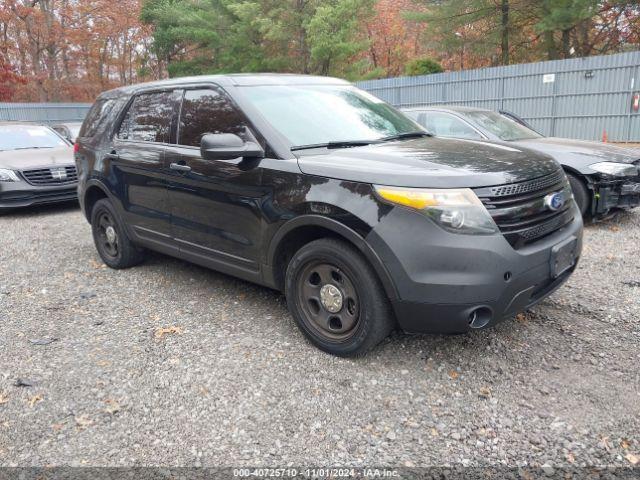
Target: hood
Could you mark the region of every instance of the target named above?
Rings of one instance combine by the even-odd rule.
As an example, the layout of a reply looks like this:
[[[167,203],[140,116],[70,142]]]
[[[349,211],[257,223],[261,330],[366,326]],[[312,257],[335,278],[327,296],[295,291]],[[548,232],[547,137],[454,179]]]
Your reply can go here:
[[[69,146],[60,146],[62,147],[35,149],[0,151],[0,168],[8,168],[14,170],[25,170],[53,166],[61,166],[74,165],[74,160],[73,147]]]
[[[558,164],[549,157],[518,146],[507,146],[470,140],[458,140],[430,137],[335,150],[311,150],[298,152],[300,169],[306,174],[366,183],[410,187],[453,188],[490,186],[521,182],[555,172],[559,169]]]
[[[582,173],[590,173],[588,166],[594,163],[606,161],[621,163],[632,163],[640,159],[640,150],[632,148],[622,147],[604,143],[590,141],[576,140],[552,137],[516,141],[511,143],[527,148],[531,148],[554,157],[560,163],[574,168]]]

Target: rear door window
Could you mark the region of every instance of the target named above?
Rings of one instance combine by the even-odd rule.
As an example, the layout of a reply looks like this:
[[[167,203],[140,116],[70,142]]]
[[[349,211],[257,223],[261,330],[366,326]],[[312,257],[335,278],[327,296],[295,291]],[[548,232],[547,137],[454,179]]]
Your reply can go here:
[[[169,143],[170,139],[172,118],[179,92],[175,91],[164,91],[141,94],[135,97],[128,110],[121,124],[117,135],[119,139],[128,140],[161,143]]]
[[[224,92],[218,89],[208,88],[207,89],[189,90],[185,91],[182,105],[178,131],[178,144],[188,146],[199,147],[202,136],[208,133],[231,133],[239,136],[246,141],[248,123],[243,113],[238,109]]]

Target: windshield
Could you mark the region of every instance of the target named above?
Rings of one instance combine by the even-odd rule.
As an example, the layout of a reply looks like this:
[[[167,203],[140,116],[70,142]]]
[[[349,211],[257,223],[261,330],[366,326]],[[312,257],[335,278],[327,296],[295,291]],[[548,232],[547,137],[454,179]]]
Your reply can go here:
[[[36,125],[0,125],[0,151],[34,148],[51,148],[68,145],[63,139],[52,130],[47,127]]]
[[[508,141],[513,141],[540,138],[540,134],[496,112],[484,111],[469,111],[464,114],[474,122],[488,131],[498,136],[501,140]]]
[[[424,132],[420,126],[399,111],[368,93],[351,86],[326,86],[293,85],[289,86],[263,86],[247,87],[245,92],[254,107],[295,147],[338,142],[361,141],[373,141],[403,133]]]

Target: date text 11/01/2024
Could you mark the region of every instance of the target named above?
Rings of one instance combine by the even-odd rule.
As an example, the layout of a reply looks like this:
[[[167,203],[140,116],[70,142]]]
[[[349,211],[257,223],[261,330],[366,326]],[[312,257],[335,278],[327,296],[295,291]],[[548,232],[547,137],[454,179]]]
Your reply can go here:
[[[303,468],[299,469],[293,468],[248,468],[244,469],[233,469],[233,477],[256,477],[260,478],[269,477],[294,478],[294,477],[311,478],[395,478],[399,477],[399,472],[393,469],[377,468]]]

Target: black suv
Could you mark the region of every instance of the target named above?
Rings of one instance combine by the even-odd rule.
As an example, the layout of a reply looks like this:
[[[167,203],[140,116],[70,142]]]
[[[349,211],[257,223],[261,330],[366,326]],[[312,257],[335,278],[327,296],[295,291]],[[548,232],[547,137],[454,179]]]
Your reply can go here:
[[[542,300],[562,284],[574,270],[582,246],[582,222],[563,171],[553,159],[527,150],[474,141],[432,138],[412,120],[375,97],[335,78],[264,74],[183,78],[122,88],[101,94],[83,124],[76,147],[81,205],[92,227],[97,250],[107,266],[124,269],[142,261],[145,248],[158,251],[285,292],[291,313],[306,336],[319,348],[338,355],[361,354],[385,338],[396,325],[409,332],[458,333],[491,325]]]

